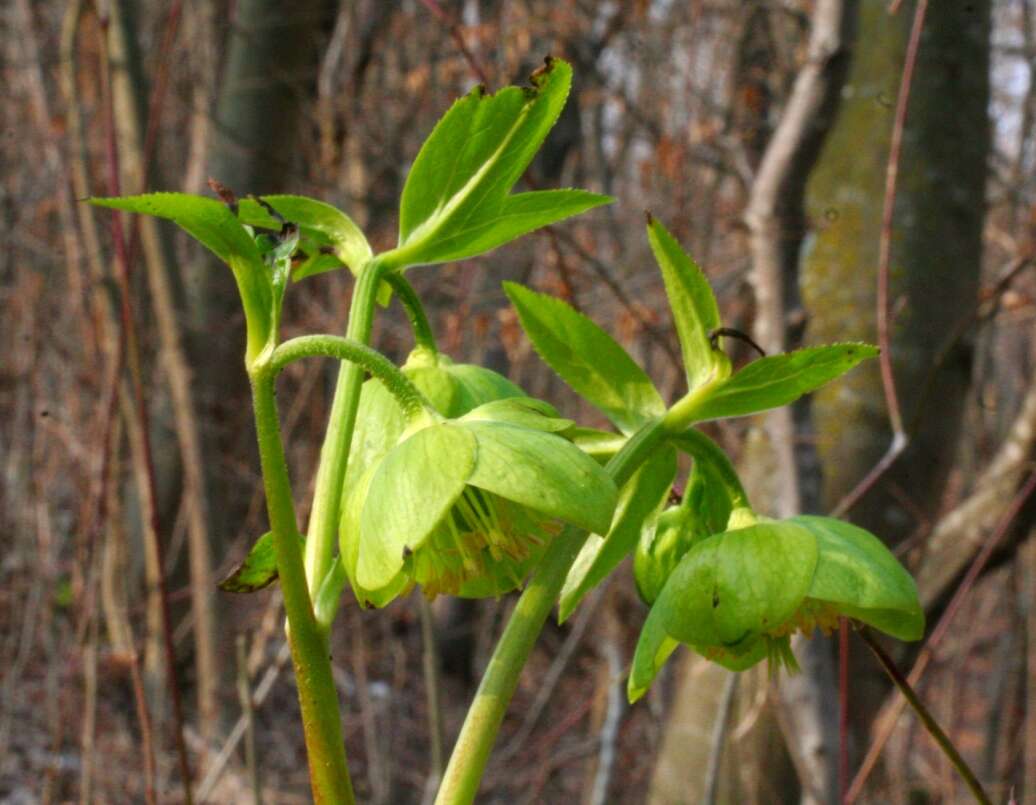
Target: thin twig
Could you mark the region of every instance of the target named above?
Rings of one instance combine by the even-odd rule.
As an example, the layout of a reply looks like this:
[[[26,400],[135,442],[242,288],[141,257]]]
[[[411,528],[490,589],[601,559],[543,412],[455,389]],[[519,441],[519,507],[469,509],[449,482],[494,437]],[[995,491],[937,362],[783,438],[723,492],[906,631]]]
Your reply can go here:
[[[245,745],[246,767],[254,805],[261,805],[262,799],[260,778],[257,760],[254,705],[247,665],[246,636],[240,633],[235,640],[235,651],[237,670],[237,690],[245,727]]]
[[[980,783],[948,737],[902,675],[893,662],[866,628],[860,631],[861,637],[875,655],[886,672],[909,703],[939,747],[961,775],[976,800],[984,805],[992,805]]]
[[[142,678],[139,656],[135,647],[131,647],[129,654],[130,672],[132,685],[137,713],[140,721],[141,739],[141,746],[144,758],[144,775],[145,799],[148,805],[156,805],[156,766],[152,726]]]
[[[703,789],[702,805],[713,805],[717,800],[721,765],[732,715],[736,692],[740,675],[735,673],[729,673],[724,684],[710,740],[710,750]]]
[[[218,783],[229,760],[247,731],[247,718],[242,713],[223,746],[213,760],[197,790],[197,800],[204,803],[210,796],[213,790]],[[264,703],[278,677],[290,658],[290,649],[286,641],[279,650],[273,664],[267,669],[252,695],[253,707],[258,708]]]
[[[419,0],[423,5],[441,22],[449,28],[450,34],[472,71],[476,76],[481,84],[488,86],[487,74],[471,50],[466,44],[461,26],[447,14],[435,0]]]
[[[141,426],[141,437],[145,460],[147,490],[142,498],[151,502],[147,514],[148,526],[147,531],[152,542],[159,569],[157,580],[161,605],[162,627],[167,680],[173,708],[174,736],[186,804],[191,805],[191,775],[183,728],[183,710],[176,667],[168,593],[164,572],[163,551],[157,507],[157,489],[150,440],[148,411],[144,400],[137,337],[131,303],[131,285],[127,246],[119,211],[112,211],[112,230],[116,256],[117,280],[120,290],[120,312],[122,335],[125,343],[137,415]],[[101,54],[101,76],[104,101],[109,191],[114,197],[120,194],[120,186],[110,69],[106,48],[102,41]],[[102,36],[106,39],[109,20],[102,18],[100,26]]]
[[[437,790],[445,765],[445,738],[439,666],[440,658],[430,603],[422,593],[417,594],[423,650],[422,660],[427,702],[431,768],[426,789],[430,793]]]
[[[1022,507],[1036,489],[1036,472],[1032,472],[1013,500],[997,526],[973,561],[942,616],[918,655],[907,679],[908,685],[916,687],[933,656],[936,647],[948,631],[951,624],[998,545],[1018,515]],[[851,805],[860,794],[865,783],[892,732],[906,702],[898,696],[883,712],[870,747],[844,799],[845,805]]]

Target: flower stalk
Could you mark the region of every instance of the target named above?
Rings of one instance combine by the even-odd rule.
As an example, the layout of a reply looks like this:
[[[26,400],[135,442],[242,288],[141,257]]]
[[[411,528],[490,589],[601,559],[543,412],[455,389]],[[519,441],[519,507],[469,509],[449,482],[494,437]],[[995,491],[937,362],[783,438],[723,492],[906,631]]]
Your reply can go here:
[[[315,801],[323,805],[351,805],[355,801],[345,753],[338,702],[325,635],[316,622],[306,578],[286,460],[282,442],[274,391],[275,373],[271,368],[260,368],[250,373],[263,479],[280,580],[289,627],[288,632],[309,761],[310,779]]]

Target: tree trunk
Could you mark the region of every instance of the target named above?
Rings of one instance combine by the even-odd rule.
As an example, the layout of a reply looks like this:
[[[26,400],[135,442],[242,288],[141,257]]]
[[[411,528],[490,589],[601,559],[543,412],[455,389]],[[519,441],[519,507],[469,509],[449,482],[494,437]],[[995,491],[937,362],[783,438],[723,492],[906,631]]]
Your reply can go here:
[[[894,545],[936,513],[944,484],[957,452],[962,410],[971,372],[971,345],[966,340],[950,345],[946,341],[975,308],[981,263],[986,163],[989,151],[988,88],[990,3],[954,1],[935,5],[927,16],[912,87],[901,156],[892,235],[891,288],[893,366],[910,446],[881,482],[849,513],[852,519]],[[819,229],[804,263],[802,286],[812,343],[857,339],[875,341],[875,282],[887,162],[897,94],[912,15],[904,10],[890,17],[882,0],[867,0],[862,5],[860,35],[840,119],[810,184],[811,214]],[[814,395],[813,412],[823,476],[822,502],[829,509],[851,490],[882,455],[891,437],[877,363],[871,363]],[[861,738],[886,687],[867,656],[854,671],[850,715],[855,736]]]

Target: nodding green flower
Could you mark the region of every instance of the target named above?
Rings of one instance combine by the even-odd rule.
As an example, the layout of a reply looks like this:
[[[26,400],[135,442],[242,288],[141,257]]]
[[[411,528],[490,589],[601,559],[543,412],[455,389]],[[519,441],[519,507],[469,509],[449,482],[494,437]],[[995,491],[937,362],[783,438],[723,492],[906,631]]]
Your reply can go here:
[[[863,622],[902,640],[918,640],[924,632],[924,618],[913,579],[879,540],[867,531],[830,517],[802,516],[778,522],[755,517],[748,509],[735,509],[727,530],[695,542],[670,574],[653,605],[640,636],[629,683],[631,701],[642,696],[662,664],[679,643],[687,644],[709,659],[733,670],[743,670],[767,658],[772,674],[784,667],[793,671],[798,667],[790,647],[790,637],[797,632],[809,636],[818,628],[827,635],[837,627],[840,616]]]
[[[500,595],[520,585],[528,569],[557,530],[559,519],[589,530],[607,530],[616,500],[616,488],[601,466],[558,433],[571,428],[571,421],[560,419],[549,405],[526,397],[489,402],[456,419],[420,422],[404,432],[398,444],[371,462],[347,493],[341,522],[341,557],[360,603],[383,606],[417,582],[429,598],[441,593],[470,596]]]
[[[527,396],[522,389],[498,373],[476,365],[455,363],[446,355],[419,347],[409,355],[401,370],[440,415],[450,418],[462,416],[480,405],[496,400]],[[371,378],[363,384],[349,460],[343,489],[347,493],[363,475],[370,464],[386,454],[398,441],[406,427],[405,417],[399,404],[381,381]]]

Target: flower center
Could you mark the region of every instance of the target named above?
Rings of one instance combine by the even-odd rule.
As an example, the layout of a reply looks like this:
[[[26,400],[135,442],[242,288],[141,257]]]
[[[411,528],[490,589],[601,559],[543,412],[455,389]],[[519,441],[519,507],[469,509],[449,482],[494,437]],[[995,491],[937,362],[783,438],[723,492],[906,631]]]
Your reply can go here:
[[[558,531],[557,527],[533,511],[523,506],[469,486],[427,541],[408,558],[407,570],[430,600],[439,594],[457,594],[466,581],[488,575],[506,580],[511,589],[520,586],[522,579],[519,565]]]
[[[834,603],[810,598],[806,598],[793,616],[779,627],[769,633],[776,637],[790,635],[799,632],[808,637],[812,635],[815,629],[819,628],[824,636],[829,636],[838,629],[839,613]]]

